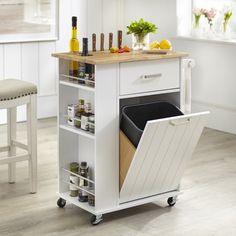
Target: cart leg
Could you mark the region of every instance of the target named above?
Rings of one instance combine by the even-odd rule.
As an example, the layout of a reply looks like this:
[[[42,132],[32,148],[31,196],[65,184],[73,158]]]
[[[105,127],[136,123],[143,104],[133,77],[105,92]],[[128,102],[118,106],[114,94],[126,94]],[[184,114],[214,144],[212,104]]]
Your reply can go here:
[[[96,225],[100,224],[103,220],[103,216],[101,215],[93,215],[92,214],[91,219],[90,221],[92,225]]]

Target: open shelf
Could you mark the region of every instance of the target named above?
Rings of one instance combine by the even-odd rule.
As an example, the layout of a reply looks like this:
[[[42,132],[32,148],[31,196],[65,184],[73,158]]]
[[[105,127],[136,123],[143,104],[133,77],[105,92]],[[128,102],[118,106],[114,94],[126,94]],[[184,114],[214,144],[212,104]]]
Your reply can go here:
[[[81,208],[86,211],[91,212],[89,213],[95,214],[95,208],[94,206],[90,206],[87,202],[85,203],[80,202],[78,201],[78,197],[72,197],[70,196],[70,192],[67,192],[63,193],[59,193],[60,197],[69,202]]]
[[[60,128],[67,131],[83,136],[94,140],[95,139],[95,135],[87,131],[84,131],[75,127],[68,125],[64,124],[66,125],[60,125]]]
[[[95,87],[90,86],[85,84],[79,84],[78,82],[79,80],[84,81],[86,80],[82,79],[79,79],[75,77],[67,75],[61,74],[60,73],[60,77],[64,79],[60,79],[60,84],[62,84],[62,85],[76,88],[86,90],[84,91],[95,92]],[[95,82],[93,81],[89,81],[89,83],[91,83],[95,84]]]

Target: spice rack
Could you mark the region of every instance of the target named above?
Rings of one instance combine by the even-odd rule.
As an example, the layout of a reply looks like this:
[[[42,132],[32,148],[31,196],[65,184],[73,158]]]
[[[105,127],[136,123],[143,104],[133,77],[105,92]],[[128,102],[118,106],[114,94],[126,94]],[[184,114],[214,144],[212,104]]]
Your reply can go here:
[[[58,92],[59,90],[59,112],[58,116],[59,118],[58,122],[59,132],[59,163],[60,167],[59,172],[59,193],[62,198],[80,207],[81,208],[90,212],[95,212],[95,206],[88,205],[88,202],[80,202],[78,198],[70,196],[70,186],[88,193],[90,195],[95,196],[95,180],[94,182],[95,174],[95,134],[68,124],[68,117],[67,112],[69,104],[77,104],[79,99],[83,98],[83,99],[92,104],[93,111],[95,104],[95,81],[89,81],[92,86],[85,84],[86,83],[85,79],[78,78],[69,75],[69,61],[63,60],[62,66],[60,66]],[[70,163],[75,162],[79,163],[84,161],[87,162],[90,170],[90,178],[85,178],[78,174],[73,173],[69,169]],[[88,189],[75,184],[70,183],[70,175],[76,176],[79,180],[82,179],[87,181],[90,185]],[[82,120],[73,116],[73,121],[80,121]],[[82,84],[78,82],[85,82]]]
[[[65,64],[64,69],[60,71],[59,78],[59,84],[61,84],[63,85],[77,88],[82,89],[86,91],[94,92],[95,90],[95,80],[87,80],[83,78],[77,77],[70,75],[69,74],[68,67],[65,66],[69,66],[69,61],[66,61]],[[86,64],[86,65],[90,65],[91,66],[90,64]],[[81,82],[83,83],[80,83]]]

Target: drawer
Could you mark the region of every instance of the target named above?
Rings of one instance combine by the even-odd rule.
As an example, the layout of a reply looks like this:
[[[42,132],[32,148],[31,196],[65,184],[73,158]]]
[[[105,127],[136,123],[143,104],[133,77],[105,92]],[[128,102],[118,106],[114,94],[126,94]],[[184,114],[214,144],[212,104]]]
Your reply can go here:
[[[125,95],[143,93],[156,91],[161,90],[174,89],[180,87],[180,71],[179,60],[173,59],[169,60],[165,60],[146,62],[142,62],[120,63],[120,95]]]

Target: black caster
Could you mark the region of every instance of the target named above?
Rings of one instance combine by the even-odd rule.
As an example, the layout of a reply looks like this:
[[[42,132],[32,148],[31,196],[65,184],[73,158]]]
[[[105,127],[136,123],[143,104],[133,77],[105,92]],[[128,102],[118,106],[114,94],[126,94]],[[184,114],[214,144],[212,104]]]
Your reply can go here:
[[[57,202],[58,207],[60,208],[64,208],[66,204],[66,200],[65,200],[61,198],[59,198]]]
[[[90,223],[94,226],[99,225],[103,220],[102,215],[97,215],[99,216],[93,215],[91,217]]]
[[[177,200],[176,197],[172,197],[168,198],[167,202],[170,207],[172,207],[176,204]]]

